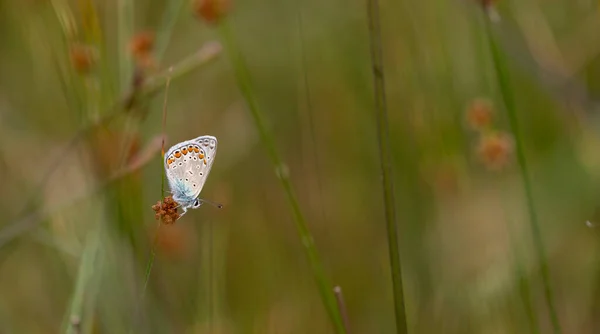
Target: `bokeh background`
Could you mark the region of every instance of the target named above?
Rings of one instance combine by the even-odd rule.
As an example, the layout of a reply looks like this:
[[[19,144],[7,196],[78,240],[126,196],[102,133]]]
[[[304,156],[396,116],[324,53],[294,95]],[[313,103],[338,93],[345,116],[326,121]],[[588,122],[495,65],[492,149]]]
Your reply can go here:
[[[0,333],[335,333],[319,293],[280,180],[288,174],[330,284],[342,287],[351,333],[396,333],[374,100],[367,4],[363,1],[238,0],[227,7],[201,8],[188,1],[0,0]],[[380,1],[383,51],[394,188],[407,320],[409,333],[600,333],[600,140],[598,110],[600,94],[600,11],[597,1],[499,0],[494,7],[499,17],[489,28],[479,2],[463,0],[387,1]],[[224,204],[223,210],[205,205],[172,224],[159,226],[151,206],[161,199],[161,139],[164,133],[167,147],[207,133],[219,139],[219,154],[200,197]],[[515,142],[489,44],[491,38],[498,46],[511,80],[505,84],[514,98],[540,232],[547,261],[539,261],[521,171],[515,155]],[[255,97],[286,169],[274,167],[236,79],[230,53],[242,54],[248,67]],[[541,268],[549,267],[549,282],[561,331],[552,330]],[[173,68],[163,124],[164,91],[169,66]],[[234,36],[233,49],[222,49],[223,36]],[[218,28],[226,19],[232,34],[226,35]]]

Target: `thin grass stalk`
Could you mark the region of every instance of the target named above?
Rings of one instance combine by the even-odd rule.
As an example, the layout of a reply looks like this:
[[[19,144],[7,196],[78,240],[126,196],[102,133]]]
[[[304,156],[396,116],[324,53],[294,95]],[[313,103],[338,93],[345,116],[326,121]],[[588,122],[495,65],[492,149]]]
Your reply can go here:
[[[188,56],[173,66],[163,73],[159,73],[145,80],[141,90],[142,94],[147,96],[152,95],[164,87],[167,80],[172,79],[178,79],[191,73],[198,68],[203,67],[209,64],[213,61],[217,59],[221,52],[222,48],[218,42],[209,42],[204,45],[196,52]]]
[[[311,161],[314,161],[315,171],[316,176],[318,197],[316,200],[317,203],[321,203],[320,207],[321,215],[321,220],[326,221],[326,216],[323,204],[323,189],[320,174],[320,167],[318,149],[313,115],[314,111],[309,82],[308,71],[308,63],[305,48],[304,38],[303,7],[303,1],[297,1],[296,4],[300,52],[301,56],[301,68],[306,104],[308,123],[312,148],[310,150],[313,156]]]
[[[97,268],[96,258],[100,241],[99,230],[99,226],[94,226],[88,235],[82,257],[81,258],[75,286],[68,311],[63,320],[62,326],[63,330],[61,332],[69,334],[74,334],[77,332],[77,328],[73,323],[73,319],[78,319],[78,322],[81,322],[83,318],[84,298],[88,290],[88,285],[93,276],[94,272]]]
[[[184,0],[173,0],[167,2],[161,24],[157,32],[156,45],[154,51],[154,60],[160,64],[170,41],[172,35],[173,29],[185,2]],[[127,137],[123,140],[122,151],[121,164],[125,163],[126,152],[128,151],[133,143],[133,139],[139,128],[139,122],[134,122],[134,119],[129,119],[125,124],[126,133]],[[133,72],[133,64],[129,50],[125,49],[120,52],[126,52],[122,56],[121,68]],[[128,16],[133,20],[133,13],[131,13],[133,5],[133,0],[120,0],[123,6],[122,11],[122,16]],[[133,30],[133,26],[129,27],[124,23],[121,27],[119,36],[125,38],[128,29]],[[121,80],[127,80],[131,74],[125,74],[121,73]],[[172,68],[169,68],[169,78],[172,71]],[[131,30],[129,38],[133,34]],[[128,65],[132,68],[127,68]],[[196,57],[189,57],[193,59]]]
[[[341,287],[336,285],[333,289],[335,295],[338,308],[342,317],[343,323],[347,334],[351,333],[350,327],[350,323],[346,305]]]
[[[134,17],[133,6],[133,0],[117,0],[117,17],[118,49],[119,55],[118,59],[119,71],[119,92],[123,93],[130,83],[133,72],[133,59],[128,49],[128,44],[133,34]]]
[[[503,198],[503,210],[506,223],[507,232],[510,238],[511,250],[512,248],[511,258],[515,275],[518,279],[518,285],[519,295],[523,304],[523,310],[525,314],[530,334],[536,334],[542,333],[538,322],[538,317],[535,311],[532,299],[531,285],[526,273],[525,262],[514,220],[508,215],[510,211],[506,206],[507,200]],[[501,193],[506,194],[508,190],[505,190]]]
[[[259,108],[251,81],[249,70],[235,40],[232,30],[228,22],[223,22],[220,26],[220,31],[224,44],[233,67],[239,88],[249,108],[262,142],[275,169],[293,214],[295,223],[318,288],[322,301],[331,320],[336,333],[346,333],[343,324],[336,302],[335,297],[331,290],[329,282],[325,274],[321,258],[316,248],[313,237],[309,229],[301,210],[290,180],[287,169],[277,151],[274,138],[267,125],[261,109]]]
[[[520,250],[516,249],[514,253],[513,258],[515,274],[517,275],[518,279],[518,284],[520,297],[522,301],[530,332],[533,334],[537,334],[541,333],[538,322],[537,315],[534,308],[531,298],[531,290],[529,280],[526,275],[526,273],[522,259],[522,255]]]
[[[214,242],[213,221],[208,222],[209,233],[208,244],[208,277],[207,302],[207,306],[209,333],[213,333],[214,329],[214,302],[213,291],[214,285],[213,281],[214,271],[214,261],[213,254]]]
[[[549,267],[537,214],[533,193],[533,189],[529,174],[529,170],[524,150],[524,145],[519,126],[515,100],[512,94],[509,75],[509,70],[503,60],[502,52],[496,42],[492,33],[491,26],[492,22],[486,14],[485,26],[494,67],[503,101],[506,108],[508,119],[514,136],[515,148],[518,163],[521,174],[529,217],[530,225],[535,251],[539,261],[545,300],[547,306],[552,327],[554,333],[558,334],[562,333],[554,302],[553,293],[551,285]]]
[[[389,136],[383,60],[378,0],[367,0],[368,10],[369,33],[375,104],[381,171],[386,224],[394,301],[396,328],[397,333],[408,333],[403,288],[402,275],[397,226],[393,182],[391,148]]]
[[[162,198],[165,193],[164,188],[165,183],[164,181],[166,177],[165,173],[164,162],[165,149],[166,131],[166,115],[168,95],[168,91],[170,84],[170,77],[168,77],[166,84],[165,91],[165,95],[163,103],[162,128],[163,136],[162,135],[161,156],[160,162],[161,174],[161,191],[160,195],[161,203],[161,210],[162,208],[163,202]],[[158,239],[160,228],[162,226],[161,221],[162,218],[159,218],[154,238],[153,239],[152,247],[149,261],[148,261],[145,274],[144,282],[141,299],[144,299],[151,272],[155,258],[156,251],[156,247]],[[172,72],[172,67],[168,70]]]
[[[116,93],[113,80],[111,76],[112,70],[105,41],[104,42],[103,32],[100,24],[99,13],[93,0],[79,0],[79,9],[81,13],[81,20],[84,31],[85,42],[94,46],[98,52],[98,59],[99,63],[97,65],[96,76],[100,81],[99,89],[101,93],[101,102],[97,111],[104,111],[110,103]],[[95,117],[101,116],[101,114],[90,114],[90,116]]]
[[[155,60],[160,64],[171,39],[173,30],[178,18],[184,6],[189,1],[183,0],[171,0],[167,1],[162,20],[156,35],[156,45],[154,55]]]

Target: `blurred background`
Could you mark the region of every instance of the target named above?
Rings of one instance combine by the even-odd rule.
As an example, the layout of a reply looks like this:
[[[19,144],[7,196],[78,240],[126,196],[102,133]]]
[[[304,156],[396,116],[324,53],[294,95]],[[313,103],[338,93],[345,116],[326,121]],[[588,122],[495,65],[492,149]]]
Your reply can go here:
[[[401,333],[396,330],[375,108],[367,6],[364,1],[330,0],[185,1],[2,0],[0,10],[0,210],[0,333],[336,333],[319,292],[281,182],[288,175],[330,285],[342,287],[350,333]],[[600,117],[600,12],[597,1],[505,0],[485,4],[494,19],[489,26],[480,2],[464,0],[396,1],[380,1],[383,51],[395,199],[408,332],[414,333],[600,333]],[[220,210],[206,204],[172,224],[159,224],[152,207],[163,198],[161,140],[165,135],[167,147],[208,133],[219,138],[219,153],[200,197],[224,204]],[[275,168],[243,94],[229,55],[242,54],[252,80],[252,93],[286,168]],[[501,84],[489,41],[498,44],[500,60],[510,77]],[[515,150],[522,146],[530,179],[526,185]],[[521,137],[516,139],[508,115],[510,107],[517,116]],[[550,292],[560,328],[554,326],[546,292]],[[163,123],[163,102],[171,65],[171,78]],[[507,106],[502,87],[514,98],[515,107]],[[535,238],[540,236],[546,260],[540,257]],[[537,213],[539,232],[531,225],[531,211]],[[533,203],[525,198],[525,185],[532,187]],[[223,48],[224,38],[231,38],[230,48]],[[226,19],[230,33],[220,28]]]

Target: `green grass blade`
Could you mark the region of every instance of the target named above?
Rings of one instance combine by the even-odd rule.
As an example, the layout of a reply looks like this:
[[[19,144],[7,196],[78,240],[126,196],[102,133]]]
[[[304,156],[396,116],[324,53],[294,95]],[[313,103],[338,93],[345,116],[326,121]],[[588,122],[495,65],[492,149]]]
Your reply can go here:
[[[263,113],[260,109],[254,93],[249,71],[235,41],[231,28],[227,22],[223,22],[221,26],[221,32],[225,47],[234,69],[238,85],[251,113],[262,142],[277,172],[281,184],[293,213],[295,223],[319,290],[322,300],[334,327],[336,333],[346,333],[343,324],[331,286],[325,274],[320,256],[315,246],[314,240],[303,215],[288,175],[287,169],[278,153],[272,133],[268,129]]]
[[[90,289],[89,285],[92,281],[94,274],[98,270],[97,255],[99,249],[100,239],[98,228],[96,227],[90,231],[86,241],[85,247],[81,258],[75,286],[68,311],[63,321],[63,333],[72,334],[77,334],[77,325],[81,322],[84,317],[83,313],[85,304],[84,299],[85,295]],[[84,319],[87,321],[91,321],[91,319]]]
[[[221,52],[221,45],[216,42],[209,42],[202,47],[201,49],[185,58],[178,63],[162,73],[160,73],[145,80],[141,90],[144,95],[150,95],[165,87],[166,81],[170,79],[177,79],[185,76],[217,59]]]
[[[159,28],[156,34],[156,44],[154,54],[155,60],[160,64],[171,39],[172,33],[175,25],[183,8],[187,1],[183,0],[170,0],[172,1],[167,1],[162,20]]]
[[[118,42],[118,49],[119,55],[118,59],[119,71],[119,91],[124,92],[129,87],[133,73],[133,59],[131,54],[128,49],[128,45],[133,34],[134,24],[134,8],[133,0],[118,0],[117,5]]]
[[[165,183],[164,181],[166,176],[165,173],[164,162],[166,131],[166,113],[168,97],[168,91],[170,84],[171,79],[170,75],[167,79],[165,90],[165,95],[163,103],[162,128],[163,130],[160,164],[161,172],[161,191],[159,199],[161,200],[161,207],[163,202],[163,194],[165,194]],[[159,218],[159,220],[153,242],[151,247],[152,247],[150,258],[147,264],[146,269],[142,293],[142,301],[145,296],[152,268],[154,263],[156,252],[156,247],[159,230],[162,224]],[[173,68],[169,68],[169,73],[172,73]]]
[[[551,287],[549,267],[535,205],[532,186],[530,178],[528,165],[524,150],[523,138],[520,132],[515,100],[510,85],[509,70],[504,62],[502,53],[492,33],[491,26],[492,22],[486,16],[486,29],[494,68],[496,72],[501,95],[506,108],[508,118],[514,137],[516,155],[521,174],[527,205],[532,236],[540,267],[545,299],[548,309],[553,331],[556,334],[561,333],[560,325],[553,298],[553,292]]]
[[[396,326],[397,333],[408,333],[402,281],[401,260],[399,252],[399,246],[393,184],[391,149],[389,135],[383,61],[380,23],[379,16],[379,5],[377,0],[368,0],[369,36],[375,100],[375,109],[377,124],[377,130],[382,179],[383,192],[387,233],[390,264],[391,268]]]

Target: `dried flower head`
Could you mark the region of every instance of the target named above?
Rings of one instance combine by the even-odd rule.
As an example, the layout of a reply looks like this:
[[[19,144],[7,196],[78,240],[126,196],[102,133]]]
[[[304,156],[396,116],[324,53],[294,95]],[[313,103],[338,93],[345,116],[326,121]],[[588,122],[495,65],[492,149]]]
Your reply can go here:
[[[231,2],[228,0],[195,0],[193,4],[193,10],[197,16],[205,21],[210,24],[215,24],[230,11],[231,7]]]
[[[153,32],[149,31],[145,31],[135,34],[131,39],[129,43],[129,50],[138,65],[143,68],[155,68],[155,62],[153,57],[152,52],[154,48],[155,40],[155,36]]]
[[[470,127],[475,130],[480,131],[490,127],[493,120],[493,114],[494,112],[492,102],[486,99],[479,98],[472,101],[469,106],[467,110],[467,121]]]
[[[180,215],[177,211],[178,203],[170,196],[168,196],[163,199],[162,204],[159,200],[154,206],[153,204],[152,208],[155,212],[155,217],[157,220],[161,219],[164,224],[172,224],[178,219]]]
[[[510,135],[506,133],[493,133],[481,137],[477,150],[479,157],[486,167],[494,170],[498,170],[508,165],[514,148],[513,141]]]
[[[137,56],[142,55],[146,55],[152,51],[154,47],[154,33],[149,31],[146,31],[135,34],[132,38],[129,43],[129,49],[133,56]]]
[[[87,74],[96,62],[95,55],[91,47],[85,45],[79,44],[72,44],[69,49],[69,54],[72,65],[77,72],[81,74]]]

